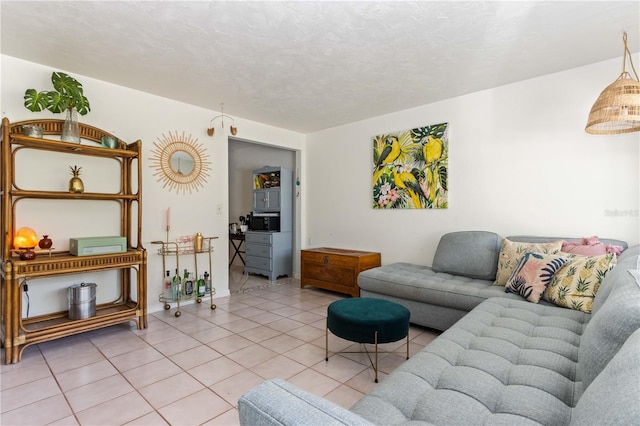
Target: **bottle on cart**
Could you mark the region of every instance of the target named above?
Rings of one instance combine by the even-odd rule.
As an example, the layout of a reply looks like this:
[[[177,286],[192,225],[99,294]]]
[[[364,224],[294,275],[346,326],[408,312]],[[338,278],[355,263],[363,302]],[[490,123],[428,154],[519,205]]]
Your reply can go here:
[[[168,301],[172,299],[172,281],[170,276],[170,272],[168,269],[166,272],[166,277],[164,278],[163,285],[163,298]]]
[[[181,294],[182,290],[182,280],[178,273],[178,269],[176,267],[175,274],[172,279],[171,287],[172,291],[172,301],[177,301]]]
[[[205,288],[205,282],[203,276],[201,275],[196,284],[197,290],[197,295],[198,297],[202,297],[205,296],[206,291]]]
[[[189,273],[185,268],[184,275],[184,281],[183,279],[184,284],[183,287],[184,295],[188,297],[189,296],[193,295],[194,291],[194,284],[193,279],[189,277]]]
[[[209,277],[209,273],[205,271],[204,276],[205,288],[205,292],[208,293],[211,291],[211,281]]]

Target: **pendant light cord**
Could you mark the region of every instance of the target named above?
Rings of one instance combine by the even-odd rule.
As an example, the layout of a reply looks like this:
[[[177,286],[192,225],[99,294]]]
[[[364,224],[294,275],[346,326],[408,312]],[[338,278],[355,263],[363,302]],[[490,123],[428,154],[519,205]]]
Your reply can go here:
[[[626,69],[627,56],[628,54],[630,64],[632,69],[635,76],[636,81],[639,81],[638,75],[633,63],[631,53],[628,48],[627,43],[627,32],[623,33],[624,50],[623,63],[623,73],[622,71],[621,77],[626,74],[630,76]]]

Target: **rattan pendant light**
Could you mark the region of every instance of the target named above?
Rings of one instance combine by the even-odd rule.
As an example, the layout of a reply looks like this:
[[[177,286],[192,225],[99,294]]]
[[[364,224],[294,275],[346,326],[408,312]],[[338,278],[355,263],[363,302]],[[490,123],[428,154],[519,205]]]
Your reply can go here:
[[[633,64],[630,51],[627,46],[627,34],[623,33],[624,55],[622,72],[617,80],[603,90],[591,109],[585,131],[591,134],[619,134],[640,131],[640,84],[637,73]],[[635,79],[626,70],[627,56]]]

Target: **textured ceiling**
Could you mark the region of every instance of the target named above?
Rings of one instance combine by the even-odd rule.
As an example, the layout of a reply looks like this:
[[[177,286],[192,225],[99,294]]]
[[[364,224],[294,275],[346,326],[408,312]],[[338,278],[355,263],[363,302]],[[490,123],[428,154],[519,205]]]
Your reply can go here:
[[[636,53],[640,48],[640,1],[519,1],[515,2],[437,1],[336,2],[332,1],[261,2],[182,1],[174,2],[144,1],[1,1],[1,53],[91,77],[217,111],[223,101],[227,114],[306,133],[555,72],[623,56],[622,31],[629,32],[629,48]],[[610,82],[594,82],[599,88]]]

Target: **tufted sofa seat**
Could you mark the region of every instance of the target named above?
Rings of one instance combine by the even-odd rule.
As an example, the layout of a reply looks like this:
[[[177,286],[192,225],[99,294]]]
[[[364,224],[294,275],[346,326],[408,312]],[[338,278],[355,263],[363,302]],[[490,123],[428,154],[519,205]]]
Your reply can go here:
[[[562,310],[500,298],[493,298],[483,303],[462,319],[456,326],[445,332],[429,346],[396,369],[393,374],[353,407],[352,411],[379,424],[403,424],[409,420],[438,424],[520,424],[531,422],[546,424],[568,424],[574,407],[582,393],[582,382],[578,372],[578,357],[580,340],[590,315],[566,309]]]

